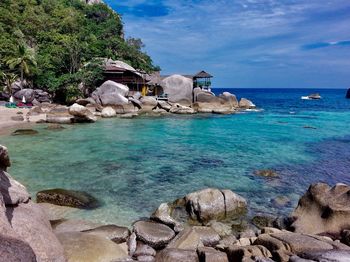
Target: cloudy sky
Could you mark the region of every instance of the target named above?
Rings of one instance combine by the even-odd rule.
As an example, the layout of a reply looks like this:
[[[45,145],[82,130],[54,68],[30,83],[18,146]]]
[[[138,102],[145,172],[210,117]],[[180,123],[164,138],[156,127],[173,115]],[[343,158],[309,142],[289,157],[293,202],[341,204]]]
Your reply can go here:
[[[126,35],[141,38],[146,45],[145,51],[150,54],[157,65],[161,66],[163,75],[175,73],[192,74],[203,69],[215,76],[214,87],[255,88],[343,88],[350,87],[350,0],[146,0],[105,0],[109,5],[124,17]]]

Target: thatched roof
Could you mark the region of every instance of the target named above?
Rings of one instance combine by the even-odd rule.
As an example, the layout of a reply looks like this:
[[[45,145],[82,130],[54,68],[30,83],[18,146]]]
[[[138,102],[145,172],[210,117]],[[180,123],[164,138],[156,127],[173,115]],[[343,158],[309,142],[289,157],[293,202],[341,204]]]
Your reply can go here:
[[[143,75],[134,68],[128,64],[124,62],[119,60],[105,59],[104,64],[105,62],[105,67],[106,71],[119,71],[121,72],[126,71],[130,71],[140,76],[141,77],[143,77]]]
[[[201,71],[199,72],[192,77],[194,78],[212,78],[213,76],[208,73],[204,71]]]

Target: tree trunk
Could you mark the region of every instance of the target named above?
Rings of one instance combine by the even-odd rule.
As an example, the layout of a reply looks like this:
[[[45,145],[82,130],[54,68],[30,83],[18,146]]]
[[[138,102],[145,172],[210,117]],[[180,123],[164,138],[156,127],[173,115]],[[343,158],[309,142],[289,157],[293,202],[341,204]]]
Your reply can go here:
[[[24,69],[22,63],[20,67],[21,75],[20,79],[21,83],[21,90],[23,88],[24,84]]]

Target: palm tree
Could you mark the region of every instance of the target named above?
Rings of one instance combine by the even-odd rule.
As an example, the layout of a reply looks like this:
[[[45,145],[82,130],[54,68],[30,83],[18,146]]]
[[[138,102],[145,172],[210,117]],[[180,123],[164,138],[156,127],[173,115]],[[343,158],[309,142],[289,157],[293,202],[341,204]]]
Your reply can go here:
[[[23,44],[19,44],[18,47],[15,57],[11,58],[7,61],[7,65],[12,69],[16,68],[18,67],[20,71],[20,77],[22,85],[23,85],[24,78],[24,74],[28,75],[30,72],[30,66],[37,66],[36,62],[35,53],[34,49],[28,47]]]
[[[3,81],[5,89],[3,89],[11,95],[12,95],[12,84],[17,81],[18,76],[16,74],[12,73],[2,73],[1,77]]]

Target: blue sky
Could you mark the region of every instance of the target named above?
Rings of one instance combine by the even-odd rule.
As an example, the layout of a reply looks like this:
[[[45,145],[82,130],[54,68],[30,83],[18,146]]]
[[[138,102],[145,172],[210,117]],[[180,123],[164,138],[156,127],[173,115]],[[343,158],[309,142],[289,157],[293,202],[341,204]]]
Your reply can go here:
[[[109,5],[123,16],[126,36],[141,38],[146,45],[145,50],[162,69],[162,74],[170,74],[174,73],[191,74],[204,69],[215,76],[214,83],[215,87],[249,88],[350,88],[350,1],[346,0],[146,0],[105,0]]]

